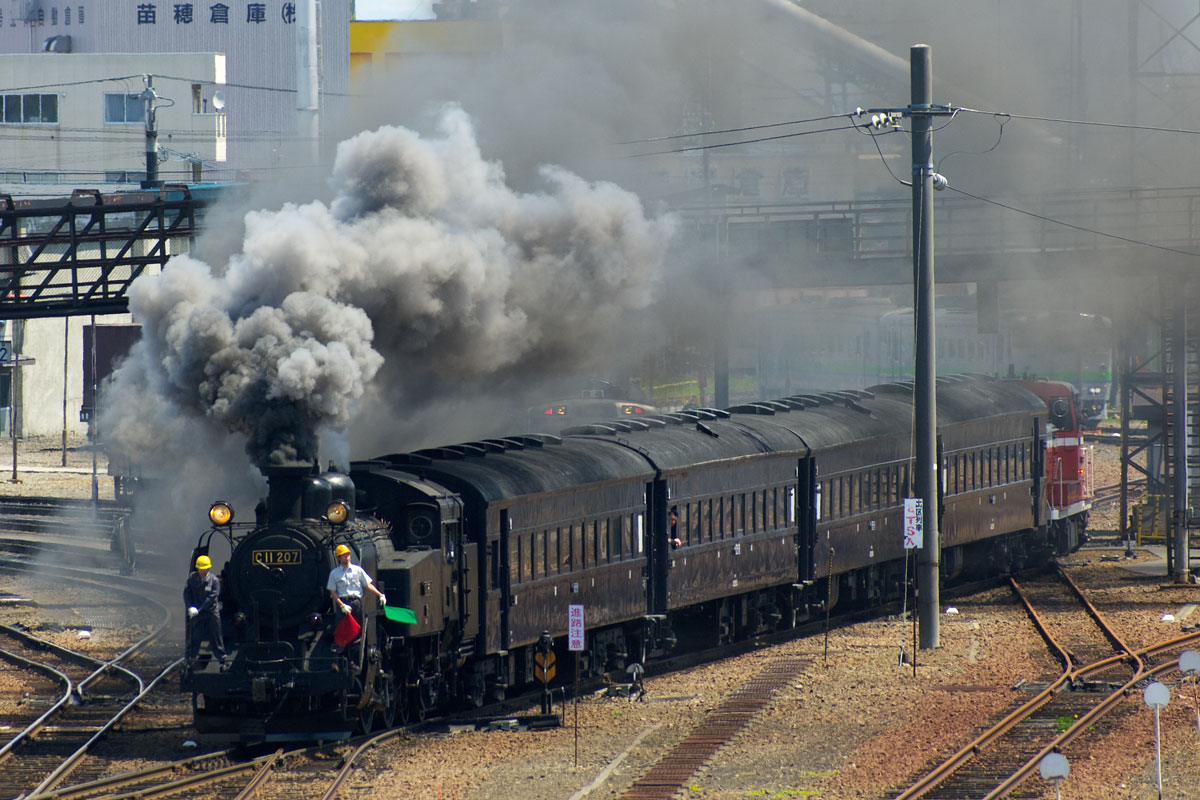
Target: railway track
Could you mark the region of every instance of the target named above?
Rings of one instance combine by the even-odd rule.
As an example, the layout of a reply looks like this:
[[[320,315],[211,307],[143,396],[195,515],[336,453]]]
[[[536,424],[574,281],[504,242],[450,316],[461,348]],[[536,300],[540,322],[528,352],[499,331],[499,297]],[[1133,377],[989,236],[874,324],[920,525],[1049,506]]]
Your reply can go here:
[[[1022,584],[1013,579],[1012,586],[1062,668],[1057,675],[1048,675],[1044,684],[1029,687],[1037,693],[906,788],[889,795],[897,800],[928,798],[939,800],[993,800],[1005,797],[1035,772],[1046,753],[1062,749],[1083,733],[1103,735],[1116,721],[1110,715],[1131,690],[1174,666],[1166,657],[1200,638],[1197,632],[1136,651],[1127,646],[1066,574],[1060,570],[1059,581],[1038,581]]]
[[[693,776],[708,763],[717,752],[745,728],[773,699],[776,693],[786,686],[811,663],[807,658],[781,658],[773,661],[738,690],[734,692],[718,707],[707,714],[704,720],[631,786],[621,797],[625,800],[670,800],[686,787]]]
[[[35,797],[66,781],[91,780],[109,768],[109,760],[95,755],[98,751],[112,748],[118,737],[122,748],[136,747],[138,733],[122,731],[123,736],[110,738],[126,722],[139,718],[143,704],[152,704],[137,732],[155,732],[160,729],[150,720],[178,702],[178,694],[167,679],[179,664],[177,643],[158,644],[174,615],[158,598],[161,588],[151,582],[122,579],[121,586],[114,586],[114,575],[96,575],[96,570],[47,565],[9,558],[0,569],[17,581],[54,581],[54,598],[64,597],[67,607],[86,597],[83,616],[106,624],[98,633],[102,643],[96,644],[88,631],[88,652],[68,647],[23,627],[0,624],[0,657],[31,676],[20,683],[27,688],[21,702],[2,717],[4,734],[0,741],[0,797]],[[62,631],[53,611],[45,619],[47,630]]]
[[[123,575],[130,575],[139,560],[161,561],[161,556],[143,551],[151,537],[132,527],[132,510],[112,501],[93,502],[71,498],[45,497],[0,497],[0,548],[9,552],[54,563],[68,563],[99,568],[114,567]]]

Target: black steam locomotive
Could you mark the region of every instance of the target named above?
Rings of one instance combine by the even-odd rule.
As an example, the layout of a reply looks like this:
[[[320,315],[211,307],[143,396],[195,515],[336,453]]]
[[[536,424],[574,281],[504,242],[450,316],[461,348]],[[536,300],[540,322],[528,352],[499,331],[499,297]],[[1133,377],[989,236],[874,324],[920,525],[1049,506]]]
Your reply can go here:
[[[912,385],[900,383],[859,391],[801,395],[722,410],[700,409],[585,425],[563,431],[484,440],[353,463],[349,474],[316,474],[309,465],[269,473],[270,494],[254,525],[238,526],[221,507],[191,558],[208,551],[213,536],[228,536],[232,554],[224,568],[227,663],[201,658],[188,664],[181,685],[194,696],[197,732],[233,740],[331,739],[450,707],[475,705],[533,682],[538,648],[552,648],[567,667],[568,607],[584,607],[583,673],[595,674],[654,659],[681,643],[718,644],[793,625],[833,604],[878,603],[904,592],[902,505],[910,494]],[[1070,385],[958,376],[938,379],[942,578],[1006,571],[1081,545],[1088,506],[1086,474],[1073,470],[1047,471],[1047,453],[1080,443],[1077,399]],[[324,586],[338,543],[346,543],[389,599],[386,610],[367,597],[363,635],[340,653],[331,644],[338,619]]]

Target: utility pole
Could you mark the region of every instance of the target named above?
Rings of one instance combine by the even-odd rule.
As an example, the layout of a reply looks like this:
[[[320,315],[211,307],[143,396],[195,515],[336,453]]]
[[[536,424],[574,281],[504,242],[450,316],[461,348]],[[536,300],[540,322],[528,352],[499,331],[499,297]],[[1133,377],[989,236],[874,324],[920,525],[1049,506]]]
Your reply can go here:
[[[155,115],[155,102],[158,96],[153,87],[153,76],[147,74],[143,76],[146,87],[140,95],[145,105],[145,154],[146,178],[141,184],[141,188],[146,189],[159,188],[158,172],[157,131]]]
[[[917,558],[919,647],[927,650],[940,645],[939,619],[940,597],[939,575],[940,563],[940,536],[938,514],[938,478],[936,400],[936,358],[934,312],[933,204],[932,195],[934,168],[932,160],[932,70],[930,48],[923,44],[910,47],[912,131],[912,169],[915,339],[914,343],[915,491],[923,500],[923,543]]]
[[[908,116],[911,120],[912,158],[914,334],[914,458],[911,472],[914,495],[922,500],[923,543],[919,551],[917,568],[919,643],[921,650],[940,647],[939,617],[940,599],[940,539],[938,505],[940,469],[937,449],[935,308],[933,189],[944,189],[948,184],[944,177],[935,173],[932,157],[932,135],[933,117],[953,114],[949,106],[933,107],[931,53],[928,45],[918,44],[910,47],[910,72],[911,104],[905,109],[873,109],[872,125],[876,127],[898,127],[893,116]]]
[[[295,43],[295,57],[297,108],[297,134],[310,159],[310,168],[315,168],[320,162],[320,85],[317,20],[317,0],[300,0],[296,4]]]

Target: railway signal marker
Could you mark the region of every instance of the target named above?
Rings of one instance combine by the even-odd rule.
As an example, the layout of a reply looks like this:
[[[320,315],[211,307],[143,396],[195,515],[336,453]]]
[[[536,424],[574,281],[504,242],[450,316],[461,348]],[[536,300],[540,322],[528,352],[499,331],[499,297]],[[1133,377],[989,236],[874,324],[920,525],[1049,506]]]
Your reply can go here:
[[[556,674],[556,655],[552,652],[548,653],[536,652],[534,656],[535,665],[534,670],[535,678],[544,684],[548,684],[549,681],[553,680]]]

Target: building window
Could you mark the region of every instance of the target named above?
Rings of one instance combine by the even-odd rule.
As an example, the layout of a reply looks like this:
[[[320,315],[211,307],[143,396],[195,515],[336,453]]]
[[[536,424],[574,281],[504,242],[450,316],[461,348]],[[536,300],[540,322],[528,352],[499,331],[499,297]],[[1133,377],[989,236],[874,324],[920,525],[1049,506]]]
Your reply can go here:
[[[70,6],[66,6],[63,10],[64,25],[71,25],[71,10]]]
[[[10,94],[3,96],[3,123],[8,124],[58,124],[58,96],[54,94]]]
[[[109,123],[143,123],[145,119],[145,102],[139,94],[104,93],[104,122]]]
[[[809,174],[807,168],[793,167],[784,170],[781,177],[780,197],[789,199],[804,198],[808,196],[809,188]]]
[[[752,169],[742,169],[735,175],[736,192],[739,196],[750,197],[758,196],[760,192],[760,183],[763,176],[759,171]]]

